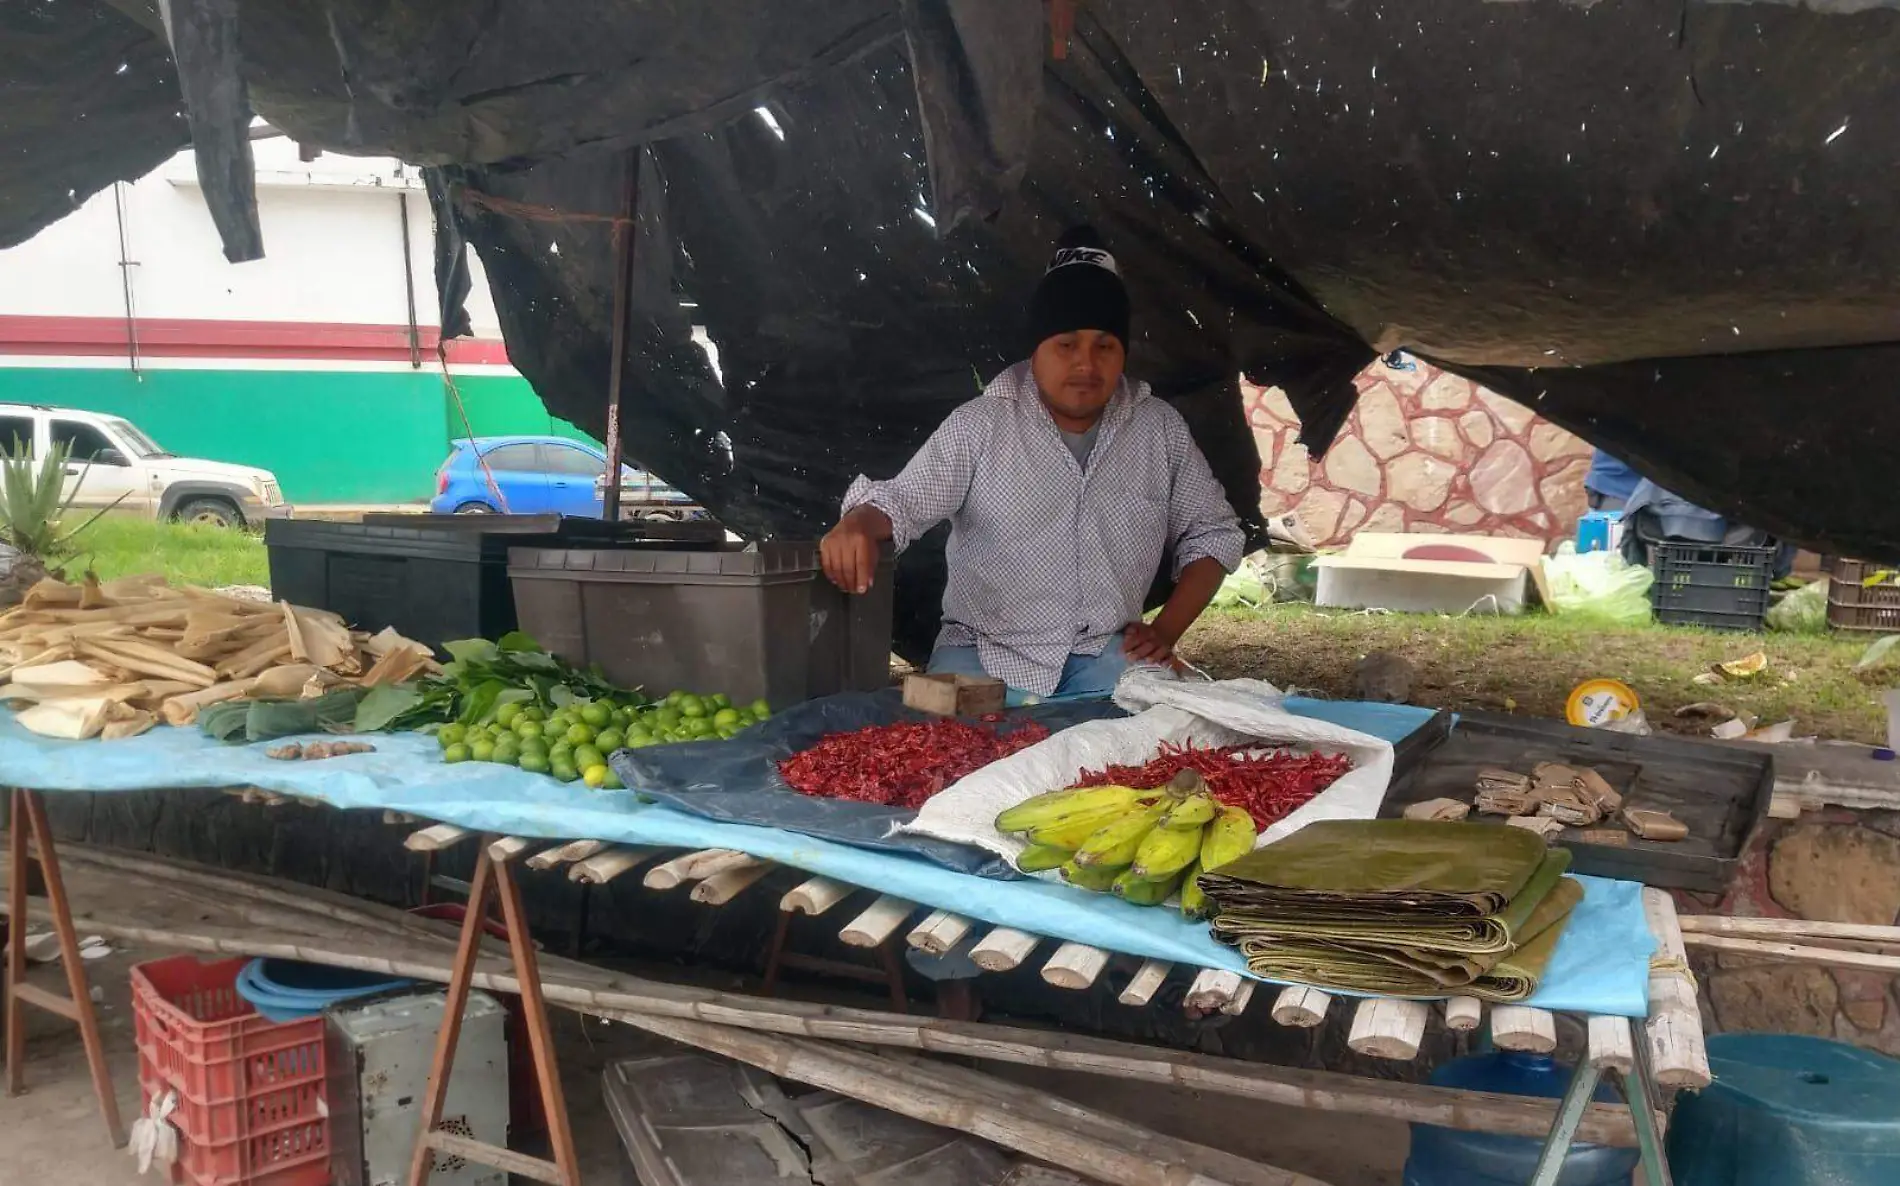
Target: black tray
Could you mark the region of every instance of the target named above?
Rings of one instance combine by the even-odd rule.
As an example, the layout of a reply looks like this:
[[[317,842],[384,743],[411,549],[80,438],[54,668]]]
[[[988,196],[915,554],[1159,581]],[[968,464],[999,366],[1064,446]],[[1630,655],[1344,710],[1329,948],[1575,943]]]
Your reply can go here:
[[[1608,820],[1593,829],[1567,828],[1552,840],[1572,851],[1575,872],[1707,893],[1723,893],[1766,814],[1774,783],[1772,755],[1672,737],[1646,737],[1573,727],[1565,723],[1483,713],[1465,713],[1442,743],[1397,772],[1380,814],[1396,818],[1411,803],[1442,797],[1471,801],[1478,770],[1494,766],[1528,775],[1536,764],[1547,761],[1595,768],[1624,796],[1628,806],[1669,811],[1690,829],[1688,839],[1671,843],[1645,841],[1629,834],[1626,843],[1585,843],[1579,838],[1584,831],[1613,832],[1618,826]],[[1472,815],[1473,822],[1501,825],[1500,818]]]

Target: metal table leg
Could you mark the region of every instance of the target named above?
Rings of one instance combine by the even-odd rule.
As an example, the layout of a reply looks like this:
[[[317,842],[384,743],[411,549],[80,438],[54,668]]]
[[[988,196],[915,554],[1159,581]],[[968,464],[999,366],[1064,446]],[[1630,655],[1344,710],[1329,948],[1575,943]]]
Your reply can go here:
[[[1632,1021],[1632,1042],[1635,1054],[1635,1066],[1632,1073],[1621,1076],[1624,1096],[1631,1110],[1641,1156],[1640,1164],[1647,1180],[1647,1186],[1673,1186],[1657,1118],[1656,1103],[1659,1096],[1650,1061],[1650,1050],[1644,1034]]]
[[[1555,1186],[1563,1170],[1565,1160],[1572,1146],[1584,1113],[1592,1101],[1601,1078],[1601,1071],[1586,1060],[1578,1062],[1559,1106],[1558,1114],[1540,1155],[1530,1186]]]

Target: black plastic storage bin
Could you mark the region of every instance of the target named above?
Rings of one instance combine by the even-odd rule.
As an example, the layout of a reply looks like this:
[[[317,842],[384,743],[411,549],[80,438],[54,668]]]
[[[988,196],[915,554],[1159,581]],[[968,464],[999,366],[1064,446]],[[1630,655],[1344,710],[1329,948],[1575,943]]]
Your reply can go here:
[[[890,565],[883,565],[870,595],[849,598],[823,578],[816,543],[769,543],[704,550],[515,548],[509,564],[521,626],[554,653],[575,664],[598,663],[612,681],[657,693],[675,689],[726,694],[741,703],[763,697],[776,707],[845,690],[874,689],[888,684],[893,605]]]
[[[554,517],[524,516],[528,524],[510,523],[508,516],[481,516],[479,527],[405,527],[295,520],[270,520],[265,529],[272,592],[278,599],[339,614],[358,629],[373,631],[391,626],[405,636],[437,648],[445,641],[474,637],[494,638],[517,627],[515,606],[507,569],[509,546],[525,543],[555,545],[565,542]]]
[[[1740,547],[1674,541],[1649,544],[1650,566],[1655,576],[1650,595],[1658,622],[1739,631],[1760,631],[1769,605],[1773,563],[1777,548]]]

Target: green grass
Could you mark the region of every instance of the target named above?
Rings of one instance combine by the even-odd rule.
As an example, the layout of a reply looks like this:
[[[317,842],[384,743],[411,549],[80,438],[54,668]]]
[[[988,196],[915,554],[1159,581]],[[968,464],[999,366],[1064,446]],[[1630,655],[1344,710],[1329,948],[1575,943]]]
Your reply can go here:
[[[1713,702],[1771,723],[1794,717],[1797,735],[1885,744],[1886,727],[1880,692],[1900,684],[1900,671],[1888,664],[1863,673],[1852,670],[1872,637],[1853,636],[1746,635],[1659,626],[1624,628],[1585,625],[1538,613],[1514,618],[1348,613],[1285,604],[1257,612],[1210,611],[1184,641],[1183,655],[1218,678],[1250,676],[1332,697],[1350,696],[1354,664],[1371,651],[1400,654],[1417,669],[1411,700],[1423,706],[1510,712],[1561,720],[1570,690],[1592,676],[1620,679],[1637,691],[1650,721],[1660,729],[1704,735],[1713,721],[1678,720],[1674,710],[1692,703]],[[1760,650],[1771,662],[1763,676],[1710,687],[1690,682],[1714,664]]]
[[[143,573],[159,573],[174,583],[214,587],[233,585],[268,585],[267,554],[260,535],[247,531],[150,520],[127,515],[106,515],[89,526],[72,541],[78,553],[57,563],[74,579],[90,565],[102,580]]]

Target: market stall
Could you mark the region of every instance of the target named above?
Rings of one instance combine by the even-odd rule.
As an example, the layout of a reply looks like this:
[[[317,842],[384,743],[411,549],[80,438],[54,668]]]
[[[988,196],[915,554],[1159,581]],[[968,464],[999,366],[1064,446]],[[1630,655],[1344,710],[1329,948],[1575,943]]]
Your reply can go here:
[[[625,747],[584,780],[541,762],[461,759],[497,751],[496,719],[512,720],[516,746],[598,704],[604,728],[647,729],[608,698],[550,692],[587,676],[561,668],[544,690],[550,714],[476,684],[446,689],[472,667],[519,664],[488,647],[450,648],[463,668],[437,676],[412,661],[410,675],[357,698],[355,723],[392,725],[444,695],[435,732],[381,732],[339,747],[322,732],[240,742],[285,708],[272,698],[237,707],[223,725],[155,728],[113,741],[52,738],[0,717],[0,767],[15,787],[8,913],[23,915],[30,831],[64,941],[72,942],[70,911],[39,801],[44,794],[222,787],[269,802],[372,811],[420,825],[404,842],[423,853],[480,842],[467,923],[451,960],[422,961],[325,942],[139,919],[135,905],[88,911],[87,927],[187,948],[256,954],[278,946],[300,958],[450,983],[452,1002],[473,985],[520,992],[528,1003],[543,1091],[558,1089],[545,1027],[545,1002],[612,1014],[728,1056],[782,1066],[792,1053],[731,1026],[949,1049],[918,1037],[919,1024],[882,1019],[831,1032],[755,1018],[730,1002],[693,1009],[691,1025],[658,1022],[650,997],[597,983],[533,954],[520,904],[519,876],[558,875],[597,885],[636,875],[655,893],[689,887],[694,902],[722,908],[781,866],[811,875],[781,897],[779,913],[838,917],[844,943],[890,955],[901,946],[999,973],[1039,960],[1042,980],[1061,989],[1087,989],[1122,959],[1136,964],[1120,1000],[1146,1006],[1169,976],[1186,978],[1189,1010],[1240,1014],[1267,987],[1274,1021],[1309,1028],[1353,1000],[1352,1050],[1409,1061],[1438,1014],[1450,1029],[1476,1029],[1491,997],[1491,1036],[1501,1049],[1554,1051],[1557,1011],[1588,1017],[1589,1048],[1565,1106],[1548,1119],[1547,1171],[1557,1172],[1602,1070],[1624,1074],[1635,1106],[1627,1138],[1658,1168],[1653,1105],[1658,1089],[1707,1083],[1697,1013],[1669,900],[1632,882],[1550,872],[1534,897],[1561,883],[1566,892],[1537,966],[1509,983],[1468,976],[1468,991],[1372,993],[1265,971],[1247,946],[1219,941],[1201,914],[1230,908],[1182,909],[1177,891],[1193,887],[1187,859],[1210,860],[1215,808],[1248,816],[1240,852],[1318,823],[1356,829],[1378,814],[1398,758],[1435,719],[1426,710],[1297,701],[1254,681],[1198,685],[1137,671],[1124,679],[1115,707],[1049,706],[976,722],[928,722],[889,694],[824,699],[756,719],[685,729],[701,739]],[[800,787],[827,746],[869,733],[885,741],[958,737],[978,756],[921,789],[900,779],[838,799]],[[1118,857],[1079,835],[1059,846],[1013,835],[1011,811],[1045,798],[1128,792],[1102,819],[1126,830]],[[1308,765],[1325,766],[1324,778],[1252,784],[1242,807],[1155,784],[1194,766],[1215,781]],[[544,1100],[556,1128],[552,1163],[489,1149],[483,1155],[551,1181],[571,1181],[559,1098]],[[489,892],[498,895],[511,932],[513,967],[488,964],[477,943]],[[1528,871],[1508,888],[1525,903],[1517,939],[1461,951],[1454,964],[1487,967],[1532,938]],[[49,1005],[90,1029],[82,965],[73,957],[70,1003],[10,991],[9,1002]],[[1142,877],[1147,841],[1172,829],[1191,838],[1155,877]],[[937,751],[863,754],[842,758],[887,771],[926,770]],[[977,1025],[964,1039],[1029,1059],[1017,1032]],[[1434,1123],[1497,1128],[1501,1112],[1454,1109]],[[431,1130],[417,1149],[420,1172],[429,1152],[479,1152]],[[882,1104],[891,1068],[860,1068],[859,1089]],[[455,1026],[445,1023],[437,1052],[438,1082],[454,1054]],[[1390,1115],[1390,1094],[1367,1090],[1356,1106]],[[104,655],[158,661],[111,635]],[[768,959],[768,984],[787,959],[783,926]],[[1028,848],[1057,848],[1061,863],[1032,870]],[[1100,1170],[1106,1181],[1148,1181],[1134,1165]],[[315,630],[322,615],[284,608],[281,619]],[[806,1051],[815,1076],[837,1072],[824,1051]],[[528,668],[556,671],[517,639]],[[35,693],[67,716],[75,698]],[[646,709],[665,733],[666,710]]]

